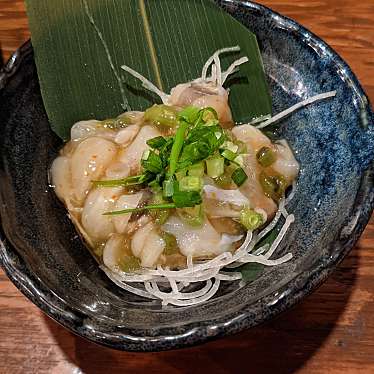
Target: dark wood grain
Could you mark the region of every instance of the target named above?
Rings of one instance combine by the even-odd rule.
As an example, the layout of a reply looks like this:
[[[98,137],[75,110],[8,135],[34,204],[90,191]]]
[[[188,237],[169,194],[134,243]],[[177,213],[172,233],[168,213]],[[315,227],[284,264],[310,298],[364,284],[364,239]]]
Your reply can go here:
[[[17,290],[0,271],[0,373],[52,373],[56,374],[75,373],[107,373],[134,372],[149,373],[202,372],[227,373],[231,372],[272,373],[374,373],[374,220],[372,219],[356,247],[324,285],[316,292],[295,308],[267,324],[231,337],[193,348],[171,352],[144,354],[118,352],[97,346],[73,335],[46,317]],[[374,100],[374,0],[368,0],[269,0],[260,2],[300,22],[325,40],[342,55],[356,73],[372,101]],[[0,41],[3,52],[6,57],[29,37],[23,1],[0,0]]]

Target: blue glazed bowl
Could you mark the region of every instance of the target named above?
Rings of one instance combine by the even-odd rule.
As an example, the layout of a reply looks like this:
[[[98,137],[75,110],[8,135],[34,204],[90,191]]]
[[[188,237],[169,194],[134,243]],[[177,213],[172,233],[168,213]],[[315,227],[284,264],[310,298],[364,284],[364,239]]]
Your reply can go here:
[[[258,279],[235,292],[229,284],[213,299],[201,305],[187,308],[162,309],[159,305],[141,300],[116,287],[103,274],[78,237],[62,206],[48,187],[47,170],[61,144],[50,129],[41,98],[31,45],[27,43],[13,56],[0,76],[1,176],[1,238],[0,261],[10,279],[29,299],[55,320],[74,332],[92,341],[117,349],[137,351],[151,351],[171,349],[195,344],[237,332],[265,321],[295,304],[321,284],[353,246],[362,232],[372,212],[374,196],[373,179],[374,138],[373,115],[366,96],[356,78],[343,60],[326,44],[297,23],[254,3],[225,0],[218,3],[257,35],[262,51],[266,73],[271,89],[275,113],[315,94],[337,89],[337,98],[313,105],[296,113],[283,122],[281,128],[282,135],[289,140],[302,166],[295,197],[288,208],[297,218],[283,243],[279,255],[291,251],[295,257],[290,262],[277,267],[266,269]]]

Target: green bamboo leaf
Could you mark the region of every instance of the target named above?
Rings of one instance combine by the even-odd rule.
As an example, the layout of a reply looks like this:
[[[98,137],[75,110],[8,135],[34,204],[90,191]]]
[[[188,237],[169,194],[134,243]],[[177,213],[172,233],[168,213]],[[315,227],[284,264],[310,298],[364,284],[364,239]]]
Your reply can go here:
[[[29,22],[42,94],[46,110],[54,130],[62,139],[68,139],[71,126],[78,120],[93,118],[102,119],[114,117],[130,107],[135,110],[144,110],[159,99],[155,95],[145,91],[135,79],[119,68],[124,64],[131,67],[152,81],[159,88],[167,92],[178,83],[187,82],[201,75],[202,66],[215,50],[239,44],[242,50],[240,54],[224,56],[223,64],[226,68],[234,59],[247,55],[251,61],[241,67],[241,72],[236,74],[236,83],[232,85],[230,97],[235,121],[247,121],[259,116],[270,114],[271,102],[268,92],[259,51],[255,35],[209,0],[26,0]]]

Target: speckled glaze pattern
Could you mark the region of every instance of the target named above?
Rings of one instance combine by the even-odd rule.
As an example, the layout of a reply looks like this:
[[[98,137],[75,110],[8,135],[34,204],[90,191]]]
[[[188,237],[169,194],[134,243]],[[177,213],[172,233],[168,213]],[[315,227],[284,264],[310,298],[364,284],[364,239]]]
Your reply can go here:
[[[116,287],[103,274],[80,240],[64,209],[48,186],[47,171],[61,144],[50,129],[40,94],[31,45],[27,43],[17,51],[0,74],[0,125],[1,129],[0,190],[1,235],[0,261],[10,279],[29,299],[55,320],[72,331],[90,340],[113,348],[134,351],[153,351],[184,347],[237,332],[263,322],[289,308],[315,289],[331,272],[353,246],[362,232],[373,209],[374,194],[373,181],[374,137],[373,114],[366,96],[350,69],[329,46],[298,24],[256,3],[224,0],[216,2],[257,35],[263,55],[266,74],[270,85],[275,113],[307,97],[334,89],[338,92],[335,99],[321,102],[298,112],[282,122],[281,133],[291,143],[302,166],[295,197],[288,208],[296,217],[296,221],[282,245],[279,253],[292,252],[295,258],[290,262],[267,270],[255,281],[236,291],[227,284],[215,299],[195,307],[162,309],[159,304],[142,300]]]

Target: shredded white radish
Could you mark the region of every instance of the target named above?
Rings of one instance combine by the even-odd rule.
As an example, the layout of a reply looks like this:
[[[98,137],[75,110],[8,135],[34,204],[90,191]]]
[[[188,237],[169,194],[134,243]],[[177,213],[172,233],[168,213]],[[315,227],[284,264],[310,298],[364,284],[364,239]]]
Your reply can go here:
[[[253,249],[256,245],[267,232],[267,228],[257,235],[249,231],[242,245],[234,253],[225,252],[210,260],[194,263],[192,256],[187,259],[188,268],[181,270],[172,270],[159,266],[154,270],[148,269],[132,274],[115,271],[102,267],[111,280],[122,288],[139,296],[143,296],[150,299],[159,299],[163,306],[169,305],[180,306],[189,306],[198,304],[208,300],[215,295],[221,281],[237,281],[241,279],[241,272],[226,272],[224,268],[234,268],[252,262],[270,266],[276,266],[288,261],[292,258],[292,254],[288,253],[280,258],[272,260],[270,258],[284,237],[289,227],[294,220],[293,215],[288,215],[283,226],[274,242],[268,251],[269,244],[263,246],[253,253]],[[285,200],[280,201],[280,207],[274,219],[269,225],[274,227],[285,210],[284,206]],[[199,289],[189,292],[182,292],[187,287],[195,284]],[[159,285],[166,287],[169,291],[160,291]],[[240,239],[240,237],[229,236],[231,240]],[[205,285],[200,284],[205,281]]]
[[[229,76],[238,70],[237,68],[241,65],[248,62],[249,61],[248,57],[243,57],[233,62],[227,70],[221,74],[221,85],[223,85],[226,81]]]
[[[152,92],[153,92],[158,95],[161,99],[163,103],[167,103],[168,100],[170,96],[165,93],[158,88],[151,82],[139,73],[134,70],[126,65],[122,65],[121,68],[129,73],[142,82],[143,87]]]
[[[282,215],[282,213],[280,209],[278,209],[278,210],[272,221],[258,234],[258,238],[260,239],[264,237],[272,230],[273,230],[278,222]],[[281,200],[280,203],[280,207],[282,203],[283,204],[284,204],[284,200]]]
[[[146,297],[152,299],[160,299],[163,305],[186,306],[194,305],[209,300],[217,292],[220,281],[233,281],[241,279],[241,273],[237,272],[229,273],[221,270],[232,265],[241,264],[252,262],[263,264],[267,266],[275,266],[283,263],[293,257],[290,253],[276,260],[270,260],[268,254],[263,255],[251,254],[254,247],[260,239],[249,232],[243,244],[234,253],[228,252],[223,253],[213,259],[199,263],[193,264],[192,258],[189,261],[191,266],[182,270],[170,270],[159,266],[156,270],[145,270],[141,273],[130,274],[126,273],[120,275],[105,267],[104,270],[110,279],[122,288],[137,295]],[[290,216],[293,219],[286,219],[286,223],[277,238],[276,243],[269,251],[278,246],[290,224],[292,223],[294,217]],[[206,281],[206,285],[196,291],[190,292],[182,292],[186,285],[199,284]],[[162,284],[169,288],[171,292],[161,292],[158,286]],[[144,290],[140,282],[143,278]],[[214,284],[211,283],[214,278]]]
[[[253,119],[251,122],[250,122],[246,124],[253,125],[254,125],[260,122],[263,122],[267,120],[271,119],[271,115],[264,115]]]
[[[168,299],[167,302],[173,305],[178,306],[190,306],[203,303],[213,297],[218,290],[220,284],[220,280],[214,277],[215,281],[212,287],[203,295],[199,297],[197,297],[191,298],[187,300],[175,299]],[[168,305],[164,303],[163,305]]]
[[[289,227],[294,221],[295,219],[293,214],[287,216],[286,221],[284,225],[280,231],[277,237],[272,244],[269,250],[266,254],[265,256],[268,260],[270,258],[276,249],[286,233]]]
[[[266,244],[264,245],[253,252],[254,255],[261,255],[268,250],[270,246],[269,244]]]
[[[293,181],[291,190],[288,196],[285,201],[285,205],[288,205],[291,200],[292,200],[295,195],[296,191],[296,181]]]
[[[131,286],[126,283],[122,281],[117,279],[115,275],[111,270],[104,266],[101,266],[102,269],[108,277],[110,279],[118,286],[123,289],[133,294],[147,298],[153,299],[157,299],[157,297],[139,288]]]
[[[221,240],[219,243],[219,247],[221,247],[232,244],[236,242],[237,242],[243,238],[243,235],[233,235],[225,234],[225,232],[222,236]]]
[[[296,104],[274,116],[257,126],[258,130],[266,127],[278,121],[296,111],[315,102],[323,100],[329,98],[333,97],[336,95],[336,91],[332,91],[328,92],[316,95],[301,102]]]
[[[221,280],[222,281],[228,281],[241,280],[242,278],[242,274],[239,272],[225,272],[221,271],[216,277],[216,278]]]
[[[218,50],[208,59],[203,68],[202,71],[201,77],[202,81],[206,81],[207,79],[207,73],[209,68],[216,59],[220,60],[219,59],[219,55],[223,53],[234,52],[238,52],[240,51],[240,47],[238,46],[233,46],[235,47],[221,48],[223,49]],[[221,75],[221,70],[217,71],[217,75]]]

